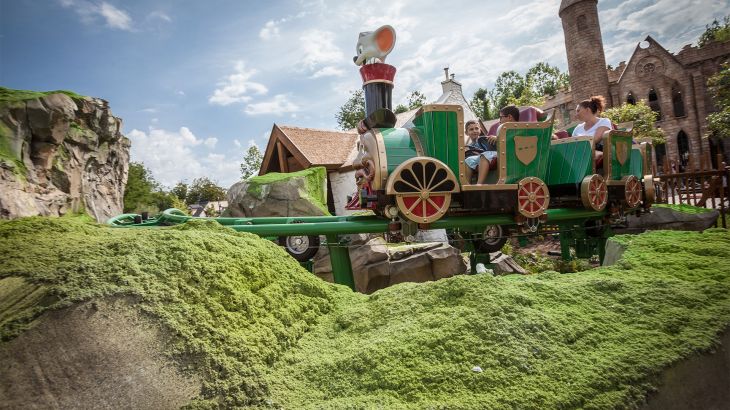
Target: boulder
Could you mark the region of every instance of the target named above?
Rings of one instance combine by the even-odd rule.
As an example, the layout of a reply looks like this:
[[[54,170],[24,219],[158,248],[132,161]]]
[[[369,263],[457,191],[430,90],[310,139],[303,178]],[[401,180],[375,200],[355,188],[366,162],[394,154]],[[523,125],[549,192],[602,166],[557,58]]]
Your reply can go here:
[[[513,260],[514,259],[509,255],[504,254],[500,252],[498,252],[491,256],[490,266],[494,273],[498,275],[503,274],[509,274],[514,273],[525,274],[528,272]]]
[[[700,212],[682,212],[681,210],[660,206],[653,206],[650,213],[645,213],[640,216],[628,215],[627,220],[629,230],[658,230],[662,229],[673,230],[683,230],[702,231],[711,227],[715,224],[720,214],[718,210],[710,209]]]
[[[343,238],[343,242],[349,246],[348,252],[350,257],[355,289],[359,292],[368,294],[397,283],[408,282],[420,282],[436,280],[467,272],[467,264],[459,250],[445,243],[420,243],[389,248],[382,237],[375,235],[359,234],[361,235],[348,235]],[[315,257],[313,264],[313,272],[321,278],[330,282],[334,281],[328,248],[323,244]]]
[[[120,133],[121,120],[113,116],[106,101],[90,97],[70,96],[63,93],[37,93],[38,97],[26,97],[31,93],[5,89],[9,98],[0,103],[0,218],[14,218],[37,215],[48,216],[61,216],[70,212],[84,211],[101,223],[123,211],[123,196],[128,174],[130,141]]]
[[[326,170],[322,167],[316,167],[292,173],[271,173],[261,176],[254,177],[234,184],[228,191],[229,214],[233,217],[296,216],[316,216],[329,215],[326,204]]]

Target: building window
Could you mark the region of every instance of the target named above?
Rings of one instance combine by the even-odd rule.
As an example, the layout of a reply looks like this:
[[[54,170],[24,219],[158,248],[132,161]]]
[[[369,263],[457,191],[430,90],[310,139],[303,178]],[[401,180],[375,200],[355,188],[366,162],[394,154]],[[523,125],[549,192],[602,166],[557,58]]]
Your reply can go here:
[[[677,117],[685,117],[686,115],[683,100],[682,93],[676,85],[672,89],[672,97],[674,116]]]
[[[666,144],[655,145],[656,164],[657,172],[662,172],[664,168],[664,163],[666,155]]]
[[[658,95],[657,95],[656,91],[652,88],[649,92],[648,98],[648,102],[651,109],[657,113],[657,120],[661,120],[661,113]]]
[[[577,27],[579,31],[581,31],[586,30],[588,26],[587,21],[587,19],[585,15],[579,15],[577,18]]]
[[[682,130],[678,133],[677,140],[677,147],[680,167],[680,171],[683,172],[687,166],[689,162],[689,146],[688,137],[686,133]]]
[[[626,103],[633,105],[637,104],[636,103],[636,100],[632,92],[629,92],[626,98]]]

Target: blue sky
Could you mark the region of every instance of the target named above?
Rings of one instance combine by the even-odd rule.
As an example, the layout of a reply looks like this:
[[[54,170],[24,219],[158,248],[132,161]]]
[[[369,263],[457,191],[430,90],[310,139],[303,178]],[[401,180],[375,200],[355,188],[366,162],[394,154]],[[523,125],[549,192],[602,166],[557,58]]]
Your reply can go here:
[[[114,114],[124,120],[123,133],[132,140],[132,161],[142,161],[159,181],[168,187],[206,175],[226,188],[240,178],[239,164],[250,143],[264,149],[273,123],[315,128],[336,129],[335,112],[361,84],[356,66],[351,62],[358,34],[389,23],[396,28],[397,43],[387,62],[398,68],[393,99],[403,103],[410,90],[421,90],[431,100],[438,98],[445,65],[463,85],[468,99],[478,87],[490,87],[501,72],[513,69],[521,73],[540,60],[567,70],[561,22],[557,16],[560,0],[514,1],[433,1],[415,0],[323,1],[291,1],[83,0],[0,0],[0,86],[41,91],[63,89],[108,100]],[[598,5],[607,63],[614,65],[629,58],[637,43],[650,34],[673,53],[696,40],[713,18],[721,19],[730,9],[730,0],[600,0]]]

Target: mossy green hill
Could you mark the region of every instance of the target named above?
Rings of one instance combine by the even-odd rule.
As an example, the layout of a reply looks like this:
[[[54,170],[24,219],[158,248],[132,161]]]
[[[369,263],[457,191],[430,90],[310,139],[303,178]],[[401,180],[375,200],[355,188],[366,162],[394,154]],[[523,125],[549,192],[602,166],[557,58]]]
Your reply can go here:
[[[204,222],[163,229],[115,229],[72,219],[28,219],[0,222],[0,279],[0,301],[25,286],[35,302],[10,308],[0,302],[0,330],[4,340],[12,339],[44,311],[108,295],[131,295],[144,313],[170,331],[173,340],[168,352],[206,380],[200,399],[192,406],[264,406],[299,408],[629,408],[638,406],[653,386],[657,374],[676,361],[711,348],[730,321],[730,232],[714,228],[703,233],[664,231],[616,238],[628,248],[618,266],[565,275],[550,273],[528,276],[463,276],[422,284],[402,284],[365,296],[321,281],[302,269],[271,242]]]

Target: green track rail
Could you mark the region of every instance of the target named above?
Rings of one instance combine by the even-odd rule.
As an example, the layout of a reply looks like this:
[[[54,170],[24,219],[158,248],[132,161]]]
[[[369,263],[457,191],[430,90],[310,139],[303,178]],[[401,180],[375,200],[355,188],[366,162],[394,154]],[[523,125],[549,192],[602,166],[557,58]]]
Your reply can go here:
[[[326,236],[332,264],[335,282],[355,288],[347,246],[341,246],[341,235],[360,233],[384,233],[389,231],[389,220],[376,216],[263,217],[249,218],[222,217],[216,218],[200,218],[187,215],[175,208],[166,210],[154,218],[139,222],[142,216],[135,214],[123,214],[110,219],[107,224],[120,228],[153,228],[181,224],[191,220],[213,220],[222,225],[241,232],[248,232],[264,237],[319,235]],[[429,229],[467,229],[478,232],[488,225],[516,225],[511,215],[499,215],[473,215],[444,217],[428,226]],[[571,209],[547,209],[547,224],[559,225],[561,230],[583,225],[587,220],[598,220],[604,218],[605,211],[600,212]],[[602,257],[605,244],[605,237],[598,246]]]

